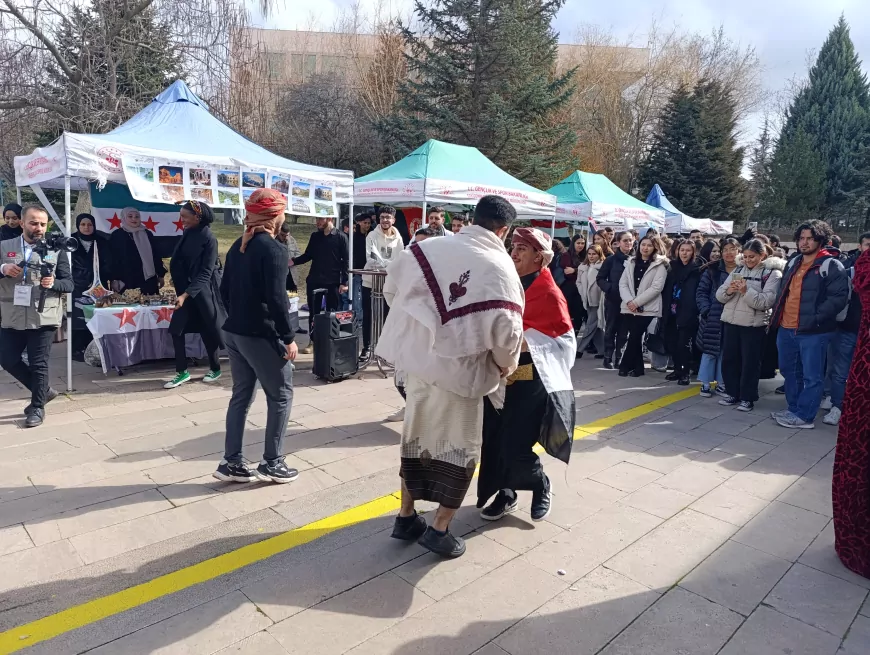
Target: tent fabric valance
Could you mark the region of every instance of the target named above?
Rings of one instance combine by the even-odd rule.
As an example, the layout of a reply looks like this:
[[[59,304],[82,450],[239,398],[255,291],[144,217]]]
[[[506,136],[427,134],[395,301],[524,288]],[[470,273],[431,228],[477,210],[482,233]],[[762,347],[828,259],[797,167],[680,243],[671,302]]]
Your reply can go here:
[[[665,211],[640,201],[621,189],[603,174],[576,171],[547,191],[557,197],[557,206],[556,215],[558,219],[580,223],[588,221],[597,229],[608,227],[627,229],[636,228],[648,228],[665,229]]]
[[[706,235],[725,235],[733,233],[733,221],[715,221],[711,219],[697,219],[681,212],[670,202],[659,185],[655,183],[646,200],[648,204],[663,209],[666,213],[665,232],[672,234],[687,233],[697,229]]]
[[[511,176],[488,159],[476,148],[429,140],[404,158],[385,168],[357,179],[354,185],[354,200],[360,204],[379,202],[386,203],[422,202],[441,205],[475,205],[482,196],[493,194],[505,197],[516,209],[519,217],[553,217],[556,207],[555,198]]]

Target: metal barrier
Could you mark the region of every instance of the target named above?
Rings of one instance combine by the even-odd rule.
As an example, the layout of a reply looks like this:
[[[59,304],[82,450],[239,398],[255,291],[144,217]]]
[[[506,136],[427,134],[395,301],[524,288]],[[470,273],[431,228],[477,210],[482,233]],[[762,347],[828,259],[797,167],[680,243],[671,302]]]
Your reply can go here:
[[[371,340],[369,353],[367,359],[360,362],[360,370],[374,362],[385,379],[388,376],[387,370],[394,370],[393,365],[375,354],[376,347],[382,331],[385,317],[385,302],[383,292],[386,275],[386,271],[353,269],[349,273],[357,275],[370,276],[372,284],[371,291]]]

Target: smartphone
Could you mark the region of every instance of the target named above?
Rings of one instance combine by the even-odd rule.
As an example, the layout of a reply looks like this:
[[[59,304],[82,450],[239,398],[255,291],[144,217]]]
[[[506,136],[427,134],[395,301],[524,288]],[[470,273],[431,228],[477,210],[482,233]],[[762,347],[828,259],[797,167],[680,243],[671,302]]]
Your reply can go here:
[[[743,281],[744,277],[742,274],[740,274],[734,273],[736,274],[732,274],[732,281],[734,282],[738,282]]]

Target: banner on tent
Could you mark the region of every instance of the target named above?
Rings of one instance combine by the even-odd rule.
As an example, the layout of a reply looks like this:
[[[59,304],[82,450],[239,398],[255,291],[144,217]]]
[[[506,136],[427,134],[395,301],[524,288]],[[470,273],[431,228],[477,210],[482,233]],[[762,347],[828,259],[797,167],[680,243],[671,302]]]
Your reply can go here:
[[[200,200],[213,207],[228,208],[240,208],[244,206],[244,201],[259,188],[272,188],[283,194],[288,202],[287,213],[317,216],[337,216],[336,203],[336,191],[334,182],[299,176],[271,169],[251,170],[243,168],[223,167],[148,157],[125,156],[123,160],[124,175],[131,194],[137,200],[148,203],[165,203],[176,204],[188,199]]]

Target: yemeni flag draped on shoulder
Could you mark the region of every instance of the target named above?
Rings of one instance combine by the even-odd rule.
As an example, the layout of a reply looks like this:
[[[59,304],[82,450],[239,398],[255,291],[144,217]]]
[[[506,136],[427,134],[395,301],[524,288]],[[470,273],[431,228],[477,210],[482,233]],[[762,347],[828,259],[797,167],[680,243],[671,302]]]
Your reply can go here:
[[[541,427],[539,442],[550,455],[568,463],[571,451],[575,424],[575,399],[570,372],[576,360],[576,340],[565,297],[555,282],[549,268],[545,266],[525,292],[525,306],[523,316],[524,337],[535,368],[548,394],[547,409]],[[537,231],[546,237],[550,235]]]

